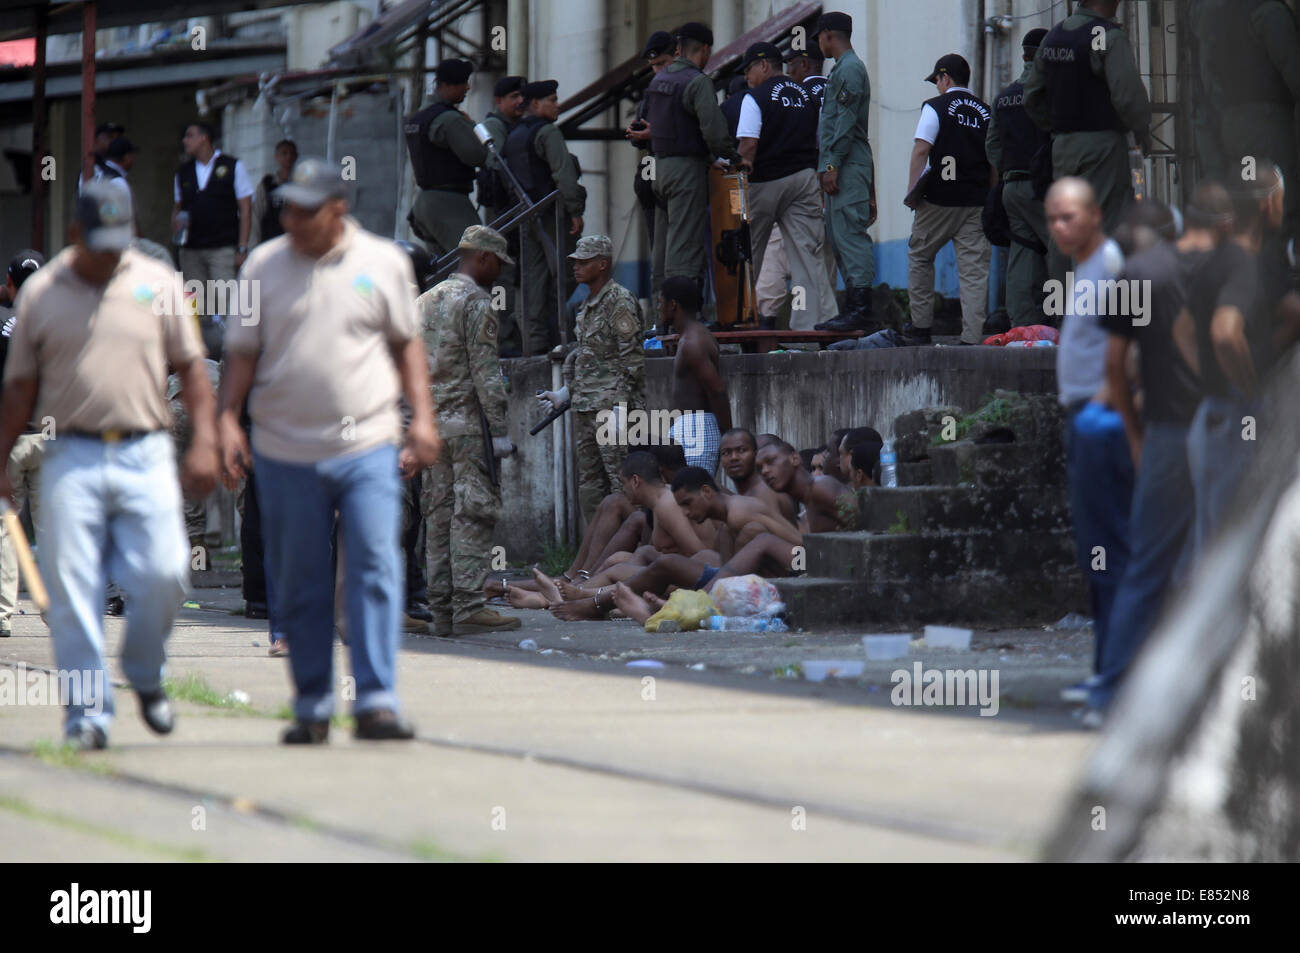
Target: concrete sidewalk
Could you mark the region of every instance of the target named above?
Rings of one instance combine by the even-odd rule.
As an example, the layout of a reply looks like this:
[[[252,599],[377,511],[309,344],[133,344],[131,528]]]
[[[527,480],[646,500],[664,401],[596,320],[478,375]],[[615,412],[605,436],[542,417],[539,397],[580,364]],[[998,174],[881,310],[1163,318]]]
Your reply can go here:
[[[979,717],[973,709],[907,709],[889,704],[889,672],[912,662],[870,663],[862,681],[813,684],[772,674],[809,657],[861,657],[860,632],[771,635],[705,632],[653,637],[631,622],[559,623],[544,612],[527,612],[520,631],[469,640],[406,637],[399,661],[399,689],[420,736],[414,744],[353,743],[341,718],[326,749],[286,749],[277,743],[290,700],[286,664],[266,656],[266,627],[229,612],[242,604],[231,590],[199,590],[200,609],[185,610],[169,645],[171,680],[187,684],[174,735],[157,739],[141,725],[130,692],[121,692],[109,751],[71,756],[59,750],[60,712],[54,707],[0,706],[0,829],[0,859],[281,860],[1030,860],[1092,742],[1050,697],[1085,671],[1089,640],[1077,633],[979,633],[972,653],[914,653],[928,667],[998,667],[1003,703],[997,717]],[[0,665],[52,665],[47,630],[31,614],[15,617],[14,637],[0,642]],[[249,695],[249,706],[214,704],[236,689]],[[123,623],[108,618],[109,644],[116,653]],[[660,659],[664,668],[627,667],[628,660]],[[517,648],[528,637],[551,655]],[[346,649],[338,647],[339,676],[346,675]]]

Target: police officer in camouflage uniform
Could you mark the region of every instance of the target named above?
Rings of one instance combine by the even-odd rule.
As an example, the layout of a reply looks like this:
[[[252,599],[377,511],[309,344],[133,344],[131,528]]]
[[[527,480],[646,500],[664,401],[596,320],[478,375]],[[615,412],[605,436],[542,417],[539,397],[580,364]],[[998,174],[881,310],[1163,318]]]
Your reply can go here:
[[[469,196],[475,181],[475,170],[485,163],[488,153],[473,131],[473,121],[457,108],[467,95],[472,64],[453,58],[438,65],[433,103],[404,120],[403,129],[419,192],[408,218],[416,235],[427,244],[435,257],[441,257],[454,248],[467,227],[480,221]]]
[[[434,617],[430,632],[443,637],[519,628],[520,620],[486,608],[483,587],[490,564],[493,532],[502,507],[499,488],[493,482],[494,463],[489,459],[508,455],[514,448],[506,433],[507,396],[498,358],[497,320],[487,288],[497,280],[502,266],[511,263],[504,237],[484,225],[468,227],[458,245],[461,261],[459,270],[420,297],[417,303],[425,345],[429,355],[433,397],[444,447],[441,458],[425,474],[422,508],[426,519],[430,609]]]
[[[483,120],[483,124],[490,132],[496,157],[502,157],[508,135],[522,118],[524,110],[523,89],[527,79],[521,76],[505,76],[494,86],[494,107]],[[520,334],[515,313],[518,279],[516,266],[503,266],[498,283],[505,290],[506,304],[499,314],[499,345],[501,357],[517,357],[522,353]],[[516,205],[516,199],[504,175],[496,169],[497,161],[490,152],[486,164],[478,174],[480,206],[488,209],[489,222],[494,222]],[[508,237],[508,253],[519,254],[517,230]]]
[[[640,313],[634,294],[612,280],[613,244],[606,236],[587,236],[581,239],[570,257],[577,280],[588,287],[589,293],[578,314],[576,325],[577,344],[566,357],[563,368],[564,385],[559,392],[544,392],[537,398],[550,409],[570,400],[575,419],[575,448],[579,475],[579,496],[584,518],[588,525],[604,496],[621,491],[620,469],[627,450],[625,443],[626,410],[645,410],[645,372]]]
[[[877,213],[874,183],[874,160],[868,136],[870,96],[870,82],[865,65],[851,46],[852,18],[847,14],[834,12],[821,15],[814,34],[824,57],[836,60],[826,83],[819,129],[818,171],[826,198],[825,225],[845,284],[845,306],[835,319],[815,325],[817,330],[875,330],[879,325],[872,313],[872,288],[875,280],[873,244],[867,230],[875,221]]]
[[[1119,226],[1126,206],[1133,200],[1132,178],[1126,134],[1132,132],[1141,146],[1148,148],[1151,105],[1125,31],[1113,20],[1121,0],[1081,0],[1072,16],[1054,26],[1042,42],[1024,86],[1024,108],[1034,122],[1052,133],[1053,179],[1076,175],[1091,184],[1103,211],[1103,228],[1109,235]],[[1069,261],[1052,245],[1049,270],[1053,278],[1062,279]]]
[[[566,301],[576,287],[562,257],[573,249],[582,230],[587,191],[578,183],[579,170],[555,121],[559,114],[557,80],[545,80],[525,84],[522,94],[527,107],[524,117],[507,138],[503,155],[512,172],[533,201],[540,201],[557,188],[569,223],[565,236],[565,247],[558,250],[557,275],[550,270],[544,248],[531,227],[521,230],[521,254],[523,267],[525,354],[543,354],[551,345],[551,315],[555,318],[556,339],[560,322],[567,316],[556,313],[557,283],[563,283]],[[554,236],[554,219],[548,212],[539,221],[547,236]]]
[[[1275,161],[1286,179],[1286,234],[1290,236],[1300,211],[1300,190],[1289,187],[1298,177],[1295,107],[1300,98],[1300,39],[1294,14],[1283,0],[1199,0],[1192,18],[1191,33],[1198,44],[1200,73],[1204,82],[1210,123],[1218,155],[1205,157],[1208,175],[1229,183],[1242,180],[1242,159],[1247,156]]]
[[[709,199],[708,170],[711,155],[740,164],[734,138],[729,134],[727,121],[718,104],[713,83],[702,71],[709,59],[713,42],[713,32],[703,23],[688,22],[677,31],[678,56],[653,78],[646,91],[646,115],[655,159],[654,194],[660,205],[656,212],[655,231],[664,233],[664,278],[688,277],[702,287],[709,261]]]
[[[993,103],[994,120],[989,123],[986,139],[987,159],[1000,174],[1003,188],[1001,199],[1008,218],[1011,236],[1006,279],[1006,303],[1012,325],[1018,327],[1042,323],[1044,316],[1042,306],[1047,270],[1046,256],[1049,239],[1042,197],[1036,195],[1032,173],[1035,157],[1050,147],[1050,137],[1026,115],[1023,104],[1024,83],[1030,72],[1034,58],[1047,30],[1035,29],[1026,34],[1022,43],[1025,68],[1018,79],[999,92]]]

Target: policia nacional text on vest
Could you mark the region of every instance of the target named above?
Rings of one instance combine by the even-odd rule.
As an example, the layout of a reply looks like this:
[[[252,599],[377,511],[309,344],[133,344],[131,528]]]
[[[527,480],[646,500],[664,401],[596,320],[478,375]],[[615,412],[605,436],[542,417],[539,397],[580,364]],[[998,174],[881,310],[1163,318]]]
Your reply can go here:
[[[818,105],[804,86],[784,75],[776,75],[749,91],[762,116],[762,131],[750,180],[761,183],[783,178],[803,169],[816,169],[818,153],[817,131],[819,111]]]
[[[951,207],[984,206],[990,186],[990,169],[985,148],[988,122],[993,118],[988,106],[971,92],[963,90],[953,90],[926,102],[939,117],[939,131],[929,156],[930,170],[924,197],[932,204]]]

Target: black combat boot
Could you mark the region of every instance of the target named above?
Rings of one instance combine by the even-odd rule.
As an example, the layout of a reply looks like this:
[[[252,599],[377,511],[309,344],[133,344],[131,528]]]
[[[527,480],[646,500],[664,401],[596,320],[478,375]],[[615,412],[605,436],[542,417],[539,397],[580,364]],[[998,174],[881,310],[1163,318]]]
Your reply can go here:
[[[868,334],[880,329],[881,325],[874,317],[873,312],[872,291],[871,287],[851,287],[846,290],[844,311],[834,319],[815,325],[815,329],[821,331],[862,331]]]

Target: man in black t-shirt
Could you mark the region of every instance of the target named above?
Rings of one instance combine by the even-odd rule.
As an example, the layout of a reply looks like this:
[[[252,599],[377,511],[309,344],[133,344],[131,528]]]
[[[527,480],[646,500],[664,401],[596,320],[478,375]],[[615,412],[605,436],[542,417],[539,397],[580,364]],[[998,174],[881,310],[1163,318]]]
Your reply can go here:
[[[1195,276],[1205,273],[1209,262],[1232,233],[1232,207],[1226,188],[1211,182],[1199,186],[1186,212],[1187,232],[1175,243],[1163,242],[1129,260],[1123,278],[1148,283],[1145,314],[1102,316],[1098,321],[1109,334],[1106,367],[1109,398],[1123,418],[1137,472],[1129,524],[1130,556],[1112,606],[1107,637],[1096,662],[1097,675],[1087,683],[1067,689],[1066,700],[1077,700],[1083,694],[1090,708],[1099,713],[1107,709],[1128,667],[1154,625],[1167,589],[1180,571],[1193,523],[1194,493],[1187,455],[1187,434],[1201,397],[1197,374],[1188,291]],[[1137,386],[1130,373],[1130,351],[1135,342],[1139,347],[1139,375],[1143,397],[1140,416],[1132,395]]]
[[[1246,472],[1260,434],[1258,395],[1259,382],[1278,356],[1278,305],[1286,294],[1285,273],[1261,253],[1276,246],[1270,239],[1280,233],[1284,212],[1284,181],[1272,163],[1259,161],[1257,180],[1238,184],[1232,191],[1235,223],[1233,239],[1219,248],[1214,261],[1197,275],[1190,289],[1203,396],[1189,434],[1189,457],[1196,494],[1195,544],[1198,554],[1209,543]]]

